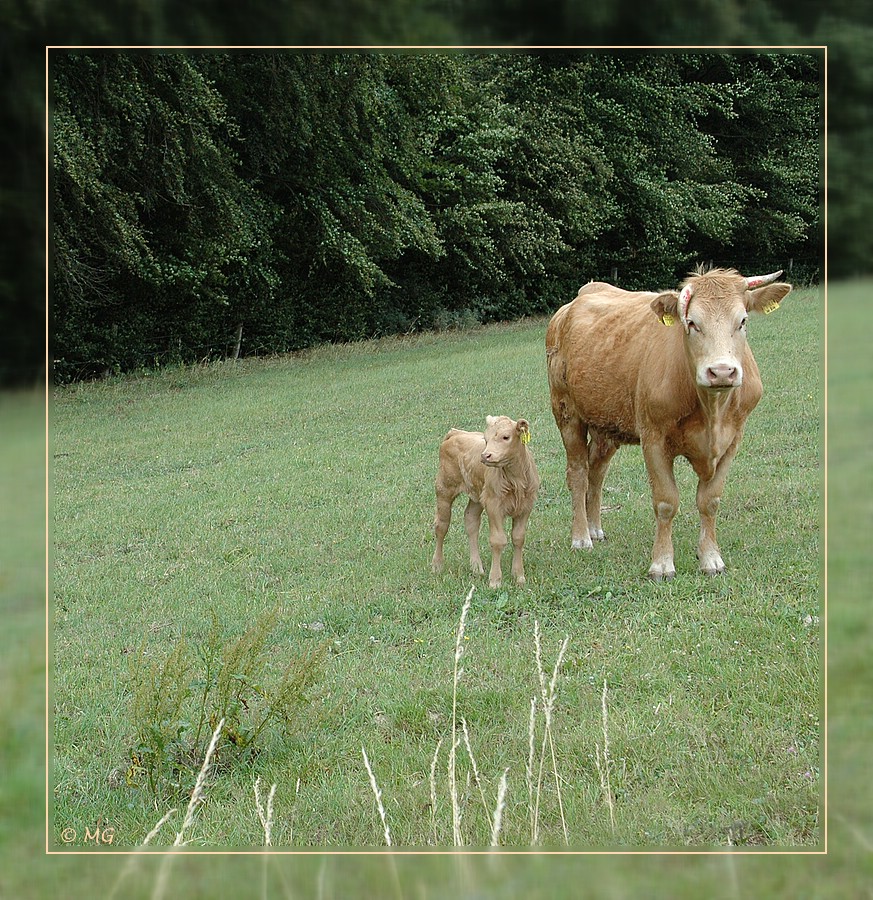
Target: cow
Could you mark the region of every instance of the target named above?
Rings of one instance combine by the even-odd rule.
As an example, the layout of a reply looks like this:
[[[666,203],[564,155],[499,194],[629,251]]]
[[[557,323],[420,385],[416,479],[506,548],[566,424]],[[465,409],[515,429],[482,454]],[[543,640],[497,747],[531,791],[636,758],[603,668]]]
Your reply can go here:
[[[726,568],[716,540],[716,518],[728,470],[738,450],[747,417],[762,397],[761,377],[746,336],[748,314],[775,311],[793,287],[777,280],[783,272],[745,278],[733,269],[698,270],[687,278],[678,292],[631,292],[598,281],[582,286],[574,300],[554,312],[546,331],[546,356],[552,411],[566,451],[568,485],[572,500],[571,548],[590,549],[604,537],[601,521],[602,490],[607,468],[619,445],[640,443],[648,475],[656,524],[649,577],[657,581],[675,577],[672,525],[680,501],[672,466],[677,455],[687,458],[698,478],[696,500],[701,523],[697,554],[701,572],[715,576]]]
[[[464,516],[472,570],[476,574],[485,574],[478,547],[478,537],[483,509],[488,513],[489,541],[492,553],[488,585],[494,589],[502,584],[501,555],[508,542],[504,527],[504,518],[512,517],[511,537],[513,548],[511,574],[519,585],[525,584],[523,549],[527,525],[540,485],[540,480],[533,456],[527,445],[530,439],[530,426],[526,419],[513,420],[505,416],[487,416],[485,432],[469,432],[453,428],[446,434],[439,448],[439,466],[435,484],[436,498],[435,534],[436,547],[432,562],[433,572],[440,573],[443,567],[443,542],[449,527],[453,502],[462,492],[469,497]]]

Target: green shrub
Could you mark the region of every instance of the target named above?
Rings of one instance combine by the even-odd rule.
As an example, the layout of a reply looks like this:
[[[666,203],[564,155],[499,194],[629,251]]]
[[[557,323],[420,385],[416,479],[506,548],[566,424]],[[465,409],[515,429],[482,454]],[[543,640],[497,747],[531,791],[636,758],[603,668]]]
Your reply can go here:
[[[287,733],[292,733],[306,699],[306,691],[320,676],[323,646],[300,655],[292,654],[280,670],[271,663],[277,651],[270,639],[278,624],[279,613],[275,610],[262,614],[244,633],[235,638],[227,636],[215,612],[211,613],[211,625],[203,641],[193,647],[182,638],[164,658],[150,659],[144,642],[130,664],[131,714],[135,737],[126,778],[131,787],[146,787],[156,798],[169,792],[180,792],[196,774],[202,764],[211,736],[219,721],[225,720],[216,753],[218,761],[225,766],[245,763],[262,750],[262,744],[272,725]]]

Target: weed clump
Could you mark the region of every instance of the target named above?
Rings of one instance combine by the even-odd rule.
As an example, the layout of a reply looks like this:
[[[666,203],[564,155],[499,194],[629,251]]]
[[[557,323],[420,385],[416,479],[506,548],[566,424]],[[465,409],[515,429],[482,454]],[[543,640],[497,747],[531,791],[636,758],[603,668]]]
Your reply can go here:
[[[126,779],[129,786],[147,789],[155,799],[183,791],[201,768],[217,723],[224,722],[215,752],[215,762],[225,768],[250,761],[261,750],[265,736],[273,726],[286,734],[293,733],[306,699],[306,692],[321,676],[325,646],[303,653],[292,653],[281,668],[275,667],[276,647],[270,639],[278,625],[279,611],[266,612],[238,637],[228,636],[214,611],[209,629],[203,640],[193,645],[182,638],[165,657],[152,657],[143,641],[129,666],[131,713],[134,737]]]

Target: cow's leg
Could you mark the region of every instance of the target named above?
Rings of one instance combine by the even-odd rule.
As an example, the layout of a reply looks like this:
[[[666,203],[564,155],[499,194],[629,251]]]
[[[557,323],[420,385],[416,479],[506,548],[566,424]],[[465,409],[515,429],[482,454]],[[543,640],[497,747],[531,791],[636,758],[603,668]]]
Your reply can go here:
[[[609,464],[619,445],[606,435],[592,428],[590,432],[590,440],[588,450],[588,485],[586,495],[586,508],[588,520],[588,530],[592,541],[605,540],[605,535],[601,525],[602,497],[603,485]]]
[[[450,525],[452,507],[454,496],[446,493],[441,493],[438,489],[437,494],[437,503],[434,530],[436,538],[436,546],[432,562],[432,571],[438,573],[442,571],[444,559],[443,554],[443,548],[444,540]]]
[[[523,549],[525,540],[527,524],[530,513],[514,517],[512,525],[511,536],[513,548],[513,552],[511,572],[517,583],[521,585],[526,583],[523,561]]]
[[[465,510],[465,527],[468,537],[471,568],[474,574],[484,574],[484,567],[481,560],[478,543],[478,538],[483,507],[479,502],[470,499]]]
[[[501,556],[508,542],[503,523],[503,518],[496,509],[493,514],[489,509],[488,513],[489,529],[489,541],[492,553],[489,577],[489,584],[490,588],[500,587],[502,580]]]
[[[672,523],[679,507],[679,495],[673,471],[673,457],[669,455],[661,444],[653,444],[643,443],[643,452],[652,492],[652,500],[656,523],[656,528],[649,576],[656,581],[671,580],[675,575],[674,556],[672,538]]]
[[[593,543],[590,535],[586,506],[586,496],[588,488],[588,464],[587,427],[578,417],[565,414],[561,411],[556,417],[566,454],[567,462],[566,473],[567,483],[571,496],[573,515],[571,535],[571,545],[573,549],[592,549]]]
[[[725,482],[729,469],[739,447],[739,436],[719,461],[712,477],[708,479],[700,478],[698,485],[696,500],[700,518],[701,527],[697,554],[701,571],[705,574],[716,575],[724,571],[725,566],[716,540],[716,519]]]

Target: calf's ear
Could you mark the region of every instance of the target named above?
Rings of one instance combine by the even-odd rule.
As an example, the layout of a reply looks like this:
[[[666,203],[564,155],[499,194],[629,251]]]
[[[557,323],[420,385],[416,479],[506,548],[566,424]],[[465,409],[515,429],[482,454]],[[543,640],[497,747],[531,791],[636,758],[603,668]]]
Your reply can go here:
[[[650,305],[656,316],[664,325],[669,326],[675,324],[678,320],[678,295],[674,292],[665,292],[655,298]]]
[[[745,305],[748,311],[768,314],[778,309],[782,301],[792,289],[792,285],[785,283],[774,283],[747,292],[749,299]]]

